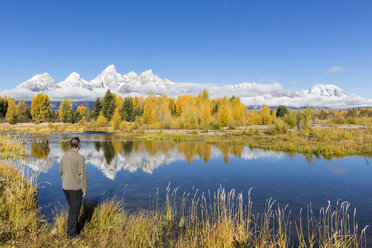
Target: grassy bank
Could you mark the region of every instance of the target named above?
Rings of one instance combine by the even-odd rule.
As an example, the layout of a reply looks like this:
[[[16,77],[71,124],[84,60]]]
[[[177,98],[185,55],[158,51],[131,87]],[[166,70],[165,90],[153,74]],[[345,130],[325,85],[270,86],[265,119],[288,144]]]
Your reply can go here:
[[[37,124],[33,123],[18,123],[14,125],[7,123],[0,123],[0,132],[18,132],[41,133],[54,133],[52,132],[61,133],[67,133],[78,132],[76,133],[82,132],[86,129],[86,125],[77,123],[76,124],[66,123],[41,123]]]
[[[282,151],[292,153],[300,153],[321,156],[328,158],[355,155],[372,156],[372,128],[358,129],[343,129],[336,127],[330,128],[318,128],[303,130],[295,130],[284,133],[271,132],[270,129],[263,131],[249,128],[241,130],[226,130],[211,135],[199,133],[172,133],[159,131],[150,134],[146,133],[142,134],[120,133],[117,134],[128,139],[153,140],[166,140],[168,139],[176,141],[203,141],[211,144],[222,145],[246,145],[252,148],[258,148],[270,150]]]
[[[304,220],[293,221],[288,207],[282,208],[270,200],[266,201],[266,209],[260,214],[252,214],[252,203],[249,193],[244,197],[233,190],[228,192],[221,188],[210,195],[203,195],[199,197],[187,194],[181,196],[181,205],[175,202],[177,190],[167,189],[166,208],[129,214],[122,205],[114,200],[102,203],[86,202],[82,209],[80,221],[86,223],[82,232],[82,240],[72,241],[66,239],[66,226],[67,214],[64,210],[56,216],[54,224],[45,224],[38,215],[36,189],[30,180],[21,175],[14,167],[1,162],[0,167],[1,186],[0,191],[1,204],[0,209],[0,245],[7,247],[292,247],[366,247],[365,231],[359,229],[353,220],[356,215],[349,215],[349,203],[339,203],[333,209],[330,204],[316,214],[309,210]]]
[[[146,130],[145,127],[139,127],[129,124],[122,129],[115,130],[111,127],[102,127],[94,129],[89,125],[79,124],[47,123],[37,124],[29,124],[31,123],[12,125],[3,122],[0,126],[0,131],[9,131],[39,133],[51,133],[55,132],[59,133],[80,132],[87,130],[92,131],[103,131],[112,132],[124,138],[135,140],[172,140],[177,142],[182,141],[204,141],[213,144],[234,144],[247,145],[252,148],[258,148],[295,153],[295,152],[320,156],[327,158],[354,155],[372,156],[372,127],[368,126],[353,128],[341,128],[341,126],[334,125],[326,127],[321,126],[302,130],[284,130],[279,126],[266,126],[260,130],[260,126],[251,127],[249,126],[234,130],[222,129],[218,131],[210,132],[195,130]]]

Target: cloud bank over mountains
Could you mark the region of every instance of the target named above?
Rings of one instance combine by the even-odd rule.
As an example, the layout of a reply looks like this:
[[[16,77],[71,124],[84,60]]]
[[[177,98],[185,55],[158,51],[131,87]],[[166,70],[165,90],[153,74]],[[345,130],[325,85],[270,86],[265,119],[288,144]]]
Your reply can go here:
[[[347,93],[335,85],[327,84],[316,84],[310,89],[297,91],[285,90],[282,85],[276,82],[269,84],[261,84],[253,82],[245,82],[237,84],[231,84],[225,85],[176,82],[161,78],[156,75],[150,70],[145,71],[138,75],[132,71],[123,75],[117,72],[114,65],[110,65],[91,81],[87,81],[75,72],[71,73],[66,79],[58,83],[47,73],[37,74],[30,79],[22,83],[14,89],[0,91],[0,95],[5,95],[19,99],[31,100],[36,94],[41,93],[47,94],[52,100],[57,101],[61,100],[67,97],[75,101],[93,101],[98,97],[103,97],[107,89],[121,96],[146,96],[152,93],[158,95],[165,94],[171,97],[175,97],[188,94],[197,95],[204,89],[208,89],[211,98],[236,95],[240,97],[243,103],[248,106],[259,106],[263,104],[271,106],[286,105],[292,107],[302,107],[306,106],[319,107],[341,108],[350,107],[368,107],[372,106],[372,99],[367,99],[357,95]]]

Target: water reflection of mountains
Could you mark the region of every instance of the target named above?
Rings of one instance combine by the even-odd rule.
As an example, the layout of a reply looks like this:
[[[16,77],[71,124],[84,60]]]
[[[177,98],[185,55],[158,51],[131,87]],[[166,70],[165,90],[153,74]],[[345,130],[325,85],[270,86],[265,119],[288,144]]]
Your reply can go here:
[[[236,145],[213,145],[201,142],[184,142],[178,143],[171,141],[112,141],[110,138],[105,140],[83,143],[79,152],[85,157],[86,162],[96,167],[107,177],[114,180],[117,172],[123,169],[131,172],[135,172],[139,169],[147,173],[152,174],[155,169],[161,165],[169,164],[175,161],[184,160],[191,162],[201,158],[206,164],[213,158],[223,157],[225,164],[229,163],[230,157],[237,157],[245,159],[254,159],[268,157],[278,159],[284,155],[278,152],[258,150],[251,150],[247,147]],[[70,149],[68,142],[52,143],[45,142],[41,143],[33,143],[28,147],[30,155],[23,163],[36,171],[46,172],[52,167],[55,162],[59,163],[63,153]]]

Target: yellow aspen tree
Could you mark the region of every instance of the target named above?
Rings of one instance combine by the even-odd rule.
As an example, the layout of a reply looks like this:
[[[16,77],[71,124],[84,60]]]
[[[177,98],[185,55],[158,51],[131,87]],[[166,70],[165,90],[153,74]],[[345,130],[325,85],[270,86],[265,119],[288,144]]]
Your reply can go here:
[[[140,106],[139,98],[140,97],[136,96],[132,98],[132,102],[133,108],[136,108],[141,109]]]
[[[147,124],[151,124],[155,121],[155,117],[154,108],[155,108],[156,98],[154,94],[152,94],[145,98],[144,108],[144,112],[143,114],[144,122]]]
[[[80,112],[82,116],[85,116],[87,111],[87,107],[83,106],[79,106],[76,111]]]
[[[11,123],[9,124],[16,124],[17,122],[17,106],[15,102],[15,99],[11,98],[9,98],[8,101],[8,107],[5,119]]]
[[[312,121],[311,116],[312,118],[312,111],[310,106],[308,106],[305,111],[304,113],[303,122],[303,127],[305,128],[309,127],[309,126]]]
[[[27,118],[26,114],[26,110],[27,106],[24,99],[20,99],[17,105],[17,116],[20,117]]]
[[[172,116],[170,106],[171,108],[171,100],[166,95],[162,95],[160,98],[160,113],[159,115],[160,119],[159,121],[163,123],[170,123]]]
[[[261,117],[256,109],[255,109],[252,111],[251,122],[253,125],[257,125],[261,124]]]
[[[202,93],[202,96],[203,100],[209,100],[209,93],[207,89],[204,89]]]
[[[31,104],[31,112],[32,118],[36,124],[44,121],[49,117],[50,111],[50,100],[48,96],[41,93],[40,92],[37,96],[32,99]]]
[[[201,110],[201,123],[204,128],[205,128],[210,124],[211,120],[211,113],[212,109],[211,102],[209,101],[205,101],[202,103]]]
[[[262,124],[267,125],[272,124],[271,120],[271,116],[269,107],[268,106],[264,104],[261,109],[260,113],[262,120]]]
[[[221,125],[222,126],[227,126],[227,124],[228,124],[231,117],[230,109],[225,105],[222,105],[219,110],[218,113],[218,118],[219,122]]]
[[[71,122],[72,124],[73,119],[72,104],[70,99],[66,98],[61,102],[61,103],[59,111],[59,118],[61,122],[67,123]]]
[[[247,115],[247,110],[244,104],[242,104],[238,98],[232,102],[232,118],[235,124],[240,125],[244,125],[246,121]]]
[[[116,108],[113,115],[111,122],[112,127],[115,131],[116,130],[119,128],[121,120],[121,116],[119,110],[119,108]]]
[[[98,127],[102,127],[107,125],[108,121],[107,120],[104,116],[102,112],[103,111],[101,111],[96,121],[95,120],[95,125]]]
[[[184,109],[181,116],[185,124],[185,127],[188,128],[197,128],[197,125],[198,127],[196,112],[197,114],[196,100],[193,96],[189,95],[187,95],[184,101],[184,105],[183,107]]]

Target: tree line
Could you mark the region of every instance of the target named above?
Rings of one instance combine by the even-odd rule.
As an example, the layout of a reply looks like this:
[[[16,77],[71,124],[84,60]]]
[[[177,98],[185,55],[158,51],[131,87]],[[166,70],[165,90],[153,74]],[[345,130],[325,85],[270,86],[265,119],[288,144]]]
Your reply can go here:
[[[330,120],[338,124],[346,123],[357,124],[356,118],[365,116],[372,117],[371,109],[353,109],[341,111],[322,110],[315,113],[309,106],[304,110],[291,110],[282,104],[275,110],[264,105],[259,109],[249,110],[236,96],[210,99],[208,90],[204,89],[198,96],[188,95],[180,96],[176,99],[164,95],[158,96],[152,94],[146,97],[120,97],[108,90],[102,99],[97,98],[92,109],[80,105],[74,112],[71,100],[67,98],[62,101],[58,111],[50,110],[50,100],[48,96],[40,93],[32,99],[31,106],[27,106],[24,100],[19,100],[17,104],[14,98],[6,97],[0,98],[0,119],[4,119],[12,124],[19,122],[32,122],[36,123],[45,122],[84,123],[91,123],[97,127],[112,126],[116,130],[130,121],[140,125],[145,125],[149,128],[160,129],[219,129],[223,127],[234,128],[238,126],[253,125],[275,125],[282,128],[307,127],[314,120]]]

